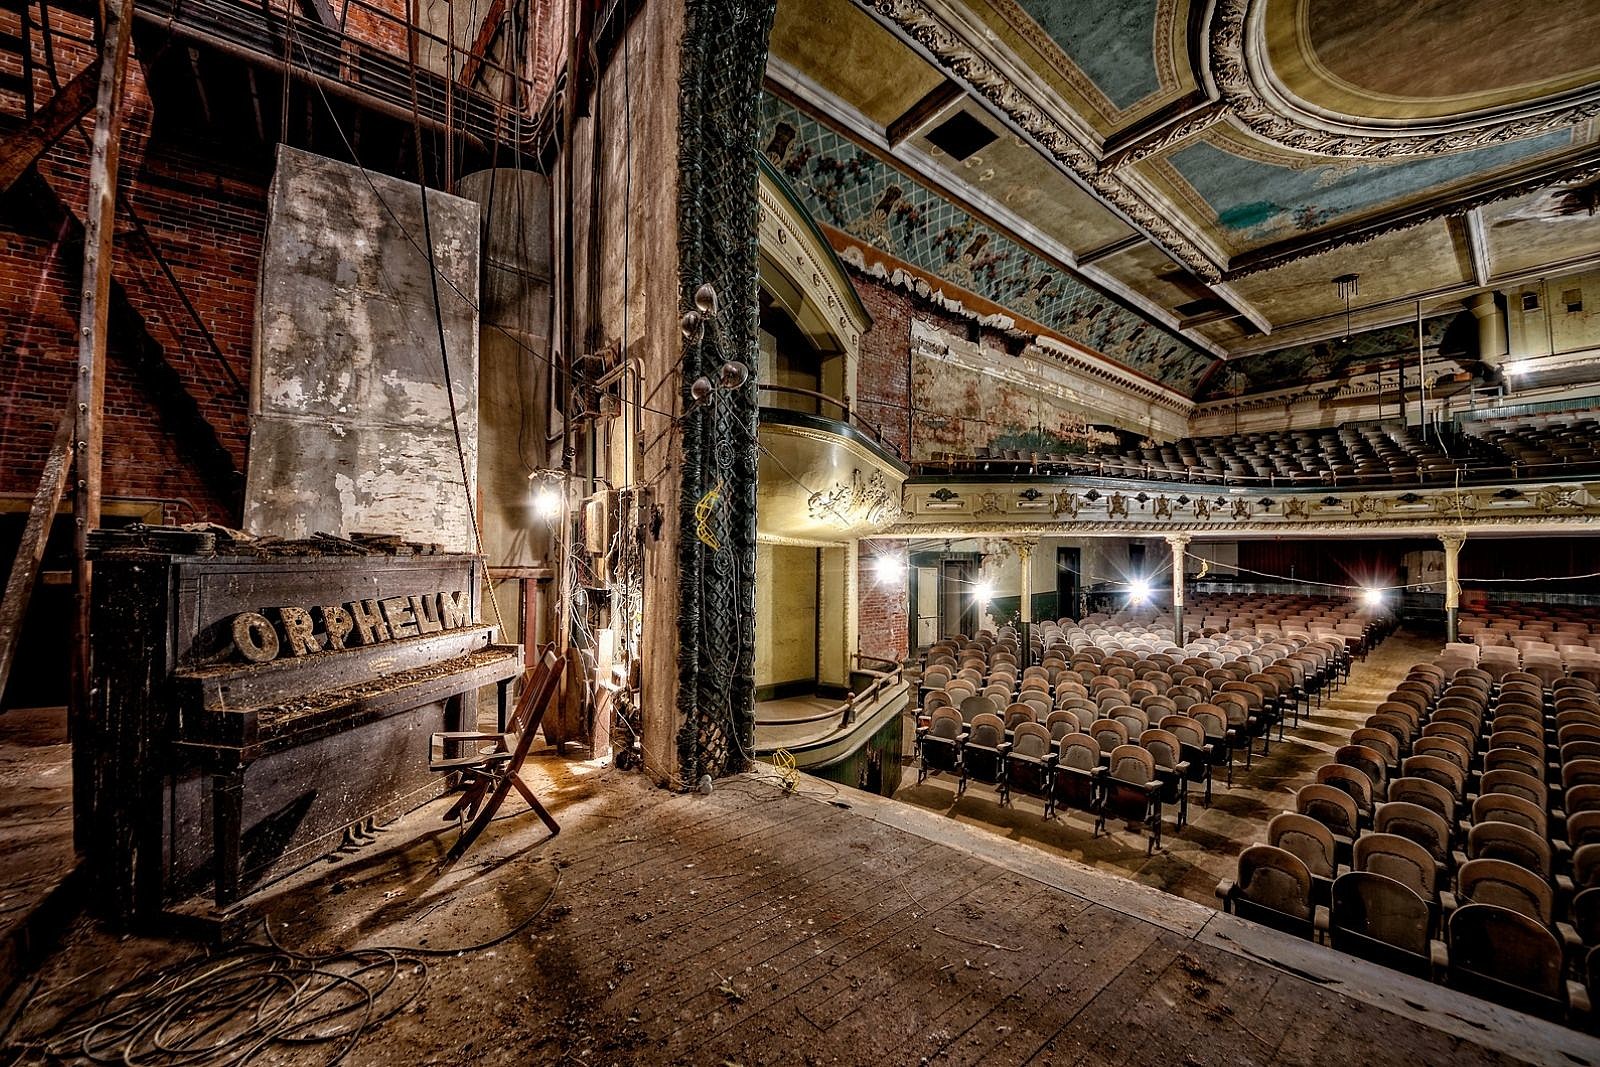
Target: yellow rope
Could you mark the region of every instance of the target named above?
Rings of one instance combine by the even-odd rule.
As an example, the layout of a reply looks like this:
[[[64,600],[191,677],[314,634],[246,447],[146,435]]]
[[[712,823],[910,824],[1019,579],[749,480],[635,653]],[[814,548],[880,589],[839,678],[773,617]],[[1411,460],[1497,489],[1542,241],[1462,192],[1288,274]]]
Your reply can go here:
[[[725,482],[720,477],[713,487],[702,496],[695,506],[696,532],[698,539],[714,552],[720,551],[720,544],[710,529],[710,522],[722,500],[721,493]]]
[[[785,749],[778,749],[772,753],[770,760],[783,782],[785,792],[793,792],[798,784],[798,769],[794,758],[790,752]]]

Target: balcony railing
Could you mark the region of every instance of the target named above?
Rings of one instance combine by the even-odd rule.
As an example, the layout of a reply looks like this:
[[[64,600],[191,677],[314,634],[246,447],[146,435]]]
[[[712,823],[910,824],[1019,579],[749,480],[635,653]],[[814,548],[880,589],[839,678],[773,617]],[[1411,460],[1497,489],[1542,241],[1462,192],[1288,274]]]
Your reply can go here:
[[[842,423],[861,433],[881,449],[890,453],[898,459],[903,459],[899,446],[884,439],[881,427],[871,422],[852,409],[845,400],[814,390],[798,387],[761,383],[758,387],[763,396],[762,406],[786,410],[798,410],[779,403],[768,403],[766,396],[779,397],[789,396],[805,398],[817,403],[817,410],[810,413]]]
[[[361,0],[350,0],[343,6],[345,27],[362,26],[360,35],[345,28],[330,27],[293,9],[228,0],[139,0],[135,14],[192,41],[240,57],[287,69],[290,76],[370,99],[398,117],[409,117],[415,111],[423,121],[489,143],[513,143],[534,134],[533,89],[532,82],[487,56],[474,55],[474,65],[498,94],[511,82],[505,100],[419,64],[414,70],[406,54],[412,41],[418,53],[466,61],[466,48],[391,12]]]

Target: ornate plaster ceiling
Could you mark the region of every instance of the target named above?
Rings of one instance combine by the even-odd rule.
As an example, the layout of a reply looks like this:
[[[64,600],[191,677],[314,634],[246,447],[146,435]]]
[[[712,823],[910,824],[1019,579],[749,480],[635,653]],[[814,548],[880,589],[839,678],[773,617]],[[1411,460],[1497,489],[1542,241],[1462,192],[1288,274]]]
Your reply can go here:
[[[1077,276],[1202,352],[1230,358],[1306,344],[1344,332],[1344,311],[1331,280],[1344,272],[1362,275],[1353,321],[1370,328],[1408,321],[1422,300],[1425,313],[1450,311],[1472,292],[1592,266],[1600,257],[1600,222],[1590,213],[1600,198],[1600,0],[1536,6],[1505,0],[788,0],[781,0],[768,78],[774,89],[891,165],[917,177],[1045,263]],[[929,137],[957,113],[982,125],[995,139],[973,156],[957,159]],[[1190,360],[1127,364],[1190,394],[1200,381]]]

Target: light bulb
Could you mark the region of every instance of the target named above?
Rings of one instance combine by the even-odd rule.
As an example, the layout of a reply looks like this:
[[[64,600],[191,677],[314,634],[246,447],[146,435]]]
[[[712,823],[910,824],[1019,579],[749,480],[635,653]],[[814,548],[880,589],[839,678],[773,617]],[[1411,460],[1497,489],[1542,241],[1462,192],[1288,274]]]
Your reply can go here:
[[[878,583],[884,585],[898,585],[905,573],[905,563],[897,557],[884,555],[878,557],[874,562],[874,571]]]
[[[1134,579],[1129,585],[1130,603],[1139,604],[1147,600],[1151,594],[1151,588],[1149,582],[1144,579]]]
[[[985,604],[992,600],[994,596],[994,588],[991,582],[981,582],[974,589],[974,598],[981,604]]]
[[[559,495],[553,488],[546,486],[538,490],[535,495],[534,502],[535,513],[543,520],[553,520],[561,511],[561,499]]]

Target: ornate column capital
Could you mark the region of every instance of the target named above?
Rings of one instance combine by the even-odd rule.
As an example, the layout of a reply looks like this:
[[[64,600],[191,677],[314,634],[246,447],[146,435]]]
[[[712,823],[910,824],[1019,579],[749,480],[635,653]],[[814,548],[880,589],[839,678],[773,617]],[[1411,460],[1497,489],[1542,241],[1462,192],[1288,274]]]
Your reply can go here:
[[[1192,534],[1188,533],[1174,533],[1164,535],[1164,538],[1167,543],[1175,548],[1180,548],[1187,545],[1192,539]]]
[[[1465,534],[1439,534],[1438,538],[1441,542],[1447,554],[1453,555],[1459,552],[1466,540]]]

